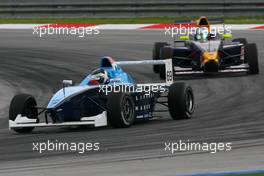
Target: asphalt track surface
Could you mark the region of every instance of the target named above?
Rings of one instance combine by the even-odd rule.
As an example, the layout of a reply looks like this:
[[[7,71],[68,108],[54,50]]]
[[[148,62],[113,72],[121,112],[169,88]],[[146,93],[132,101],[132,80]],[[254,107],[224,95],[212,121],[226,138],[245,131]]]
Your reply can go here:
[[[52,36],[41,38],[32,35],[32,30],[0,30],[0,37],[0,170],[0,175],[175,175],[201,172],[258,169],[264,168],[264,82],[263,70],[264,66],[264,31],[234,31],[234,37],[246,37],[251,42],[257,42],[259,54],[260,75],[252,76],[237,74],[231,77],[221,76],[201,78],[197,77],[185,77],[177,78],[176,81],[186,80],[194,89],[196,104],[196,110],[192,120],[173,121],[167,113],[158,115],[162,117],[147,123],[138,124],[126,129],[113,129],[109,127],[99,128],[36,128],[32,134],[22,135],[8,131],[8,108],[11,98],[18,93],[30,93],[36,97],[39,106],[45,106],[54,92],[61,87],[61,79],[71,79],[78,82],[88,73],[98,66],[99,58],[108,54],[117,60],[130,60],[151,59],[153,42],[171,40],[160,31],[101,31],[101,35],[83,38],[60,36]],[[204,142],[232,142],[232,150],[228,152],[219,152],[215,153],[189,151],[183,152],[177,152],[173,155],[164,150],[164,142],[170,141],[175,142],[186,140]],[[80,155],[76,152],[62,151],[45,152],[41,154],[32,150],[32,142],[44,142],[48,140],[68,142],[100,142],[100,151],[91,151]],[[160,82],[158,76],[153,74],[150,66],[139,66],[126,68],[138,82]]]

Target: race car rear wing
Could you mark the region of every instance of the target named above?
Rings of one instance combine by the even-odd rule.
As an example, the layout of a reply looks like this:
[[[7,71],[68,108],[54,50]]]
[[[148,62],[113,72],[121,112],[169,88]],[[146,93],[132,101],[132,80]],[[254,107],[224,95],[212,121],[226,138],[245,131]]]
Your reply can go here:
[[[123,61],[115,62],[119,65],[165,65],[166,78],[165,81],[166,79],[166,84],[170,85],[171,84],[173,83],[173,74],[172,59],[167,59],[163,60],[149,60],[133,61]]]

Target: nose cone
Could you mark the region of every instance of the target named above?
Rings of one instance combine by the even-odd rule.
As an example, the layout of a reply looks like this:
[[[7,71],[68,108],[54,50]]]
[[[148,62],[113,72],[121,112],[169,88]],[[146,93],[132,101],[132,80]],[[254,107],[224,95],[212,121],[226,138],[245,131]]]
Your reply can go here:
[[[205,52],[203,53],[203,57],[204,61],[203,59],[204,63],[205,63],[209,61],[215,61],[217,64],[219,62],[218,57],[218,53],[216,52]]]
[[[87,86],[73,86],[71,87],[65,87],[63,91],[63,89],[60,90],[53,96],[48,104],[47,108],[54,108],[60,104],[60,103],[64,101],[68,98],[84,91],[89,89],[91,87]]]
[[[219,67],[219,63],[218,56],[217,52],[205,52],[203,55],[203,59],[204,71],[207,72],[218,72]]]

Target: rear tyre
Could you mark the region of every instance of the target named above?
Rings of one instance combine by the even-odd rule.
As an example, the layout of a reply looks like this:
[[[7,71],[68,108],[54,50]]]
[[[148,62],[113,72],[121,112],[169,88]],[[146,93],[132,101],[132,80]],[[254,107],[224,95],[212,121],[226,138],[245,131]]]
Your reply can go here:
[[[169,47],[165,47],[161,49],[161,54],[160,52],[161,58],[162,59],[168,59],[173,57],[173,50],[172,48],[168,46]],[[160,79],[165,80],[166,78],[166,70],[165,65],[160,65],[159,67],[159,71]]]
[[[9,113],[9,120],[15,121],[14,120],[16,119],[17,115],[21,114],[21,116],[24,116],[30,119],[37,119],[38,115],[38,112],[36,108],[33,108],[37,106],[37,104],[35,99],[33,96],[26,94],[21,94],[14,96],[10,104]],[[30,133],[35,128],[33,127],[24,127],[22,128],[14,128],[13,130],[19,133]]]
[[[152,57],[153,60],[159,60],[160,58],[160,51],[164,46],[168,46],[169,45],[165,42],[156,42],[155,44],[154,42]],[[159,73],[159,69],[160,65],[153,65],[153,69],[154,73]]]
[[[245,59],[247,62],[249,66],[249,69],[248,74],[258,74],[259,72],[258,60],[258,56],[257,47],[255,43],[251,43],[246,45],[245,46]]]
[[[133,99],[130,95],[121,92],[117,93],[112,92],[111,95],[110,93],[108,98],[107,105],[107,117],[109,122],[112,127],[119,128],[123,128],[131,126],[134,122],[135,118],[135,108]]]
[[[168,105],[170,114],[172,118],[172,119],[176,120],[183,119],[190,119],[194,111],[194,97],[193,92],[191,87],[186,85],[186,84],[181,82],[179,83],[174,83],[169,87],[168,100]]]
[[[237,42],[241,43],[245,45],[248,43],[246,38],[235,38],[237,39],[233,39],[232,42]]]

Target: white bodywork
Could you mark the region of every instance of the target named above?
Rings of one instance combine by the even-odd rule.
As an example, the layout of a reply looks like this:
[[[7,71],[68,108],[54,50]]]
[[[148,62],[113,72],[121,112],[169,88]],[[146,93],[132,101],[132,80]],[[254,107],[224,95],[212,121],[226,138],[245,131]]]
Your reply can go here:
[[[22,117],[21,114],[17,115],[15,121],[9,120],[9,129],[15,128],[28,127],[43,127],[62,126],[70,126],[89,125],[93,125],[96,127],[107,126],[107,113],[108,112],[104,111],[102,113],[95,116],[87,117],[83,117],[82,116],[81,121],[70,122],[56,123],[44,123],[46,122],[39,123],[38,124],[37,119],[30,119],[26,117]]]

